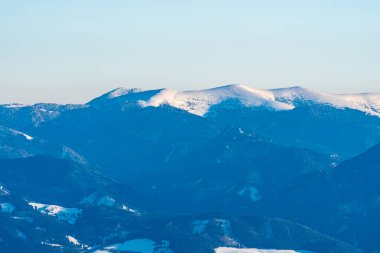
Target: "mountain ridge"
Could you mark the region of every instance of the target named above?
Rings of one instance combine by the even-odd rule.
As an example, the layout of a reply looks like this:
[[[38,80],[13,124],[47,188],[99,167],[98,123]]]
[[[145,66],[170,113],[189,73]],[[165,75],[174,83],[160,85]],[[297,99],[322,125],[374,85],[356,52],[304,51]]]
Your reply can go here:
[[[347,108],[361,111],[367,114],[380,117],[380,93],[337,94],[316,91],[298,86],[284,88],[268,89],[259,89],[240,84],[231,84],[208,89],[184,91],[179,91],[172,89],[144,90],[136,88],[126,89],[128,88],[119,88],[105,94],[89,102],[89,105],[98,99],[108,96],[108,99],[113,99],[123,97],[128,101],[128,95],[132,94],[136,95],[140,93],[153,92],[152,96],[147,98],[145,97],[138,101],[139,105],[144,107],[149,106],[158,107],[156,106],[167,105],[178,108],[199,116],[205,116],[211,107],[222,103],[229,100],[235,100],[243,106],[252,107],[265,107],[272,110],[291,110],[295,108],[299,102],[313,102],[317,104],[326,104],[341,109]]]
[[[142,107],[168,105],[188,112],[200,116],[206,116],[210,108],[223,102],[233,100],[242,106],[253,107],[262,107],[272,110],[291,110],[297,107],[299,104],[306,103],[326,104],[341,109],[351,109],[360,111],[373,116],[380,117],[380,93],[369,93],[337,94],[317,91],[299,86],[294,86],[282,88],[268,89],[261,89],[242,84],[231,84],[205,89],[181,91],[169,88],[163,88],[150,90],[138,88],[119,87],[103,94],[83,104],[74,104],[60,105],[67,107],[74,108],[77,106],[92,106],[110,102],[110,101],[133,102]],[[26,107],[50,107],[60,104],[44,103],[39,103],[32,105],[26,105],[15,103],[10,104],[2,104],[0,107],[18,109]]]

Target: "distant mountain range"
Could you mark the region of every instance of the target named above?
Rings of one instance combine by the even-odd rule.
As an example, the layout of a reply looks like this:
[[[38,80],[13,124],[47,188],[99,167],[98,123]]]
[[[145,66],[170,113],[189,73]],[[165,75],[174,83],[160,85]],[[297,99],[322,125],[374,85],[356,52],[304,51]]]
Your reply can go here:
[[[337,155],[343,159],[351,157],[361,152],[380,141],[380,132],[378,127],[380,120],[380,94],[336,95],[312,91],[299,87],[268,90],[255,89],[242,85],[228,85],[212,89],[197,91],[179,92],[168,89],[153,90],[143,91],[139,89],[131,89],[119,88],[103,95],[83,105],[72,105],[38,104],[30,106],[16,104],[0,105],[0,124],[19,131],[37,135],[41,138],[53,136],[56,140],[66,139],[66,133],[73,137],[81,139],[85,138],[88,128],[103,126],[125,128],[134,125],[143,124],[146,128],[149,123],[162,125],[168,120],[175,120],[181,124],[187,120],[194,121],[203,128],[210,128],[215,127],[222,130],[232,125],[250,129],[264,135],[280,144],[310,148],[325,153]],[[109,132],[93,135],[94,138],[102,137],[113,134],[109,128]],[[176,123],[168,123],[165,128],[176,127]],[[142,117],[137,120],[124,124],[133,117]],[[69,147],[76,147],[71,143],[67,143]],[[79,119],[81,124],[76,124]]]
[[[244,248],[256,253],[258,249],[287,249],[296,252],[332,253],[339,252],[380,252],[376,237],[379,232],[377,224],[380,169],[380,94],[337,95],[313,91],[299,87],[268,90],[256,89],[243,85],[228,85],[206,90],[181,92],[169,89],[149,90],[118,88],[81,105],[38,104],[34,105],[9,104],[0,106],[0,250],[7,252],[109,252],[136,251],[135,247],[147,249],[140,252],[215,252],[229,252],[227,248]]]
[[[250,107],[264,107],[269,110],[291,110],[305,103],[329,105],[336,108],[358,110],[374,116],[380,116],[380,93],[353,94],[349,95],[343,93],[338,95],[314,91],[297,86],[293,87],[268,90],[252,88],[248,86],[239,84],[234,84],[205,90],[183,92],[170,89],[148,90],[119,88],[109,92],[89,103],[93,105],[117,100],[118,101],[131,102],[140,104],[142,107],[151,106],[157,107],[166,104],[189,112],[196,115],[203,116],[207,115],[212,108],[222,104],[227,101],[233,101],[238,104]]]

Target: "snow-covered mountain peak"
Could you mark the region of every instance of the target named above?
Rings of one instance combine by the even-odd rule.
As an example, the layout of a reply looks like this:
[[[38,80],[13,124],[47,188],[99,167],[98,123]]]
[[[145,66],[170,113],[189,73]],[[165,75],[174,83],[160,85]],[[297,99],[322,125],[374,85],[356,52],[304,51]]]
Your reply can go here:
[[[273,89],[272,91],[276,99],[276,100],[295,105],[296,107],[298,103],[312,102],[318,104],[326,104],[338,108],[347,108],[364,112],[368,114],[376,116],[380,116],[380,94],[374,93],[350,94],[334,94],[323,92],[316,91],[296,86],[296,87]]]
[[[113,90],[108,93],[105,94],[107,97],[108,98],[110,99],[126,95],[128,94],[141,92],[144,90],[137,88],[128,88],[120,87],[118,88]]]
[[[138,89],[119,88],[109,92],[98,98],[90,102],[92,104],[109,101],[125,102],[136,103],[142,107],[168,105],[188,112],[200,116],[205,116],[213,106],[223,105],[223,102],[230,101],[236,101],[238,104],[249,107],[264,107],[268,109],[280,111],[285,110],[291,110],[298,106],[306,104],[318,104],[327,105],[341,109],[347,108],[364,112],[364,113],[380,117],[380,94],[373,93],[353,94],[334,94],[316,91],[298,86],[286,88],[270,89],[259,89],[241,84],[232,84],[223,86],[201,90],[179,91],[167,88],[166,89],[150,90],[145,91]]]
[[[183,92],[170,89],[164,89],[159,92],[146,101],[140,101],[141,106],[154,106],[156,107],[165,104],[184,110],[196,115],[203,116],[209,111],[210,107],[217,105],[225,101],[231,100],[235,100],[241,104],[247,106],[264,106],[276,110],[289,110],[294,108],[293,106],[281,102],[275,101],[275,99],[272,92],[266,90],[256,89],[244,85],[234,84],[204,90],[184,91]]]
[[[96,104],[100,104],[105,103],[112,100],[126,96],[130,94],[140,93],[144,91],[143,90],[138,88],[129,88],[119,87],[104,94],[94,99],[87,103],[92,105]]]
[[[292,102],[296,100],[318,100],[319,97],[324,96],[324,94],[313,90],[304,88],[300,86],[294,86],[292,87],[284,88],[272,89],[271,91],[275,97],[277,99],[283,101],[288,101]]]
[[[27,106],[31,106],[29,105],[28,105],[17,103],[11,103],[9,104],[4,104],[0,105],[1,106],[7,108],[22,108]]]

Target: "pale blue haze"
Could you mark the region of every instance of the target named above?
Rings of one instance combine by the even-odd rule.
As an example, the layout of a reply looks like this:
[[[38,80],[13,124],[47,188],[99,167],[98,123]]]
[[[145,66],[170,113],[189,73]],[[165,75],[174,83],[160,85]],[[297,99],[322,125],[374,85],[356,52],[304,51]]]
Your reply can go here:
[[[118,86],[150,88],[169,87],[181,90],[206,88],[231,83],[242,83],[260,88],[268,88],[298,85],[313,89],[332,92],[380,92],[380,1],[368,0],[274,1],[242,0],[194,1],[65,0],[0,0],[0,103],[17,102],[32,103],[41,101],[67,103],[84,102],[102,93]]]

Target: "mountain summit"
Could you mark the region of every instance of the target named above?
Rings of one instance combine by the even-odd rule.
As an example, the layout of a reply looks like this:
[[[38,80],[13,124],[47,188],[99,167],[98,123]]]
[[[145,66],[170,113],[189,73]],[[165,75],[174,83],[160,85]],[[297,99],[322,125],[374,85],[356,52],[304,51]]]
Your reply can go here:
[[[302,104],[309,103],[313,103],[321,105],[327,105],[341,109],[351,109],[361,111],[367,114],[380,117],[380,94],[376,93],[350,94],[334,94],[316,91],[297,86],[288,88],[270,89],[259,89],[240,84],[232,84],[203,90],[179,91],[171,89],[148,90],[121,88],[115,89],[91,101],[89,104],[105,103],[112,101],[134,102],[143,107],[151,106],[156,107],[163,105],[168,105],[188,112],[200,116],[206,116],[212,106],[219,106],[226,103],[230,106],[231,102],[241,106],[252,107],[259,107],[279,111],[291,110]]]

